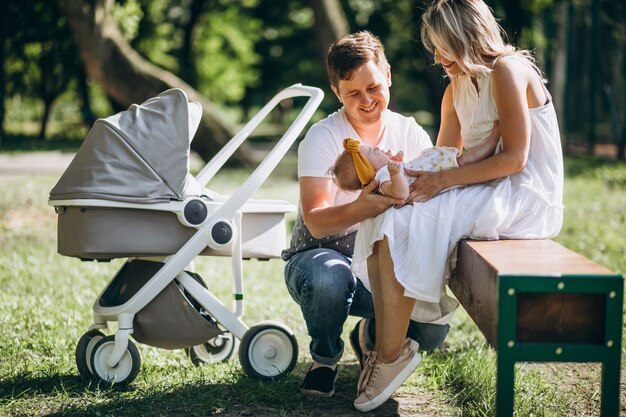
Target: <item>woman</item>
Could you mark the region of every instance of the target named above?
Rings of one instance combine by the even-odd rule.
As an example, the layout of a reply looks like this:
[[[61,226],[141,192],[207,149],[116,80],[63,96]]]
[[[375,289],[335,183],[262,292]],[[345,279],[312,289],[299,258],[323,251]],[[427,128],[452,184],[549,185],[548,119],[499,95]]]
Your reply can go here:
[[[558,125],[554,108],[540,72],[529,52],[517,49],[503,41],[500,28],[488,6],[481,0],[436,0],[423,15],[422,40],[427,49],[434,53],[436,63],[441,65],[451,81],[444,94],[441,111],[442,115],[437,145],[471,149],[478,146],[498,120],[502,143],[495,155],[471,165],[439,172],[410,172],[416,179],[408,201],[414,203],[397,210],[388,210],[375,218],[362,222],[356,242],[353,265],[354,271],[372,291],[376,318],[376,343],[367,360],[359,382],[359,395],[354,404],[360,411],[370,411],[385,402],[420,363],[414,344],[405,337],[409,320],[442,324],[449,321],[451,315],[437,309],[446,300],[453,305],[445,293],[445,282],[449,275],[454,250],[460,239],[516,239],[553,237],[559,232],[562,222],[563,167]],[[422,294],[432,294],[433,284],[442,294],[439,302]],[[439,194],[441,190],[457,185],[474,185]]]

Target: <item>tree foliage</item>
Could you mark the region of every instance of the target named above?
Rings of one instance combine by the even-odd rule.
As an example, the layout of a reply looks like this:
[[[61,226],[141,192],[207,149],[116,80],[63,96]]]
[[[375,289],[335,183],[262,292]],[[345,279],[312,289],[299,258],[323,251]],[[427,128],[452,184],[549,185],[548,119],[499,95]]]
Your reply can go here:
[[[65,19],[60,13],[55,3],[35,0],[26,0],[18,2],[10,2],[7,6],[6,30],[10,35],[7,40],[7,53],[5,66],[6,76],[5,91],[8,96],[20,95],[41,100],[44,108],[39,135],[40,139],[44,137],[51,106],[57,97],[66,90],[79,65],[76,49]],[[33,15],[38,16],[36,24],[29,23]]]
[[[148,62],[179,78],[222,109],[238,109],[229,112],[238,124],[248,119],[251,109],[263,104],[278,90],[297,82],[319,86],[329,92],[322,106],[328,113],[339,105],[329,90],[324,65],[324,55],[331,41],[345,31],[370,30],[382,39],[392,68],[392,108],[405,114],[428,113],[434,116],[431,121],[436,128],[442,92],[446,82],[441,70],[433,65],[432,56],[423,50],[419,36],[420,16],[431,0],[117,0],[111,12],[128,45]],[[604,140],[624,143],[626,136],[626,57],[626,6],[619,0],[488,0],[513,44],[533,50],[546,73],[567,139],[587,136],[593,127]],[[59,94],[81,83],[78,54],[65,18],[57,9],[55,2],[43,0],[8,1],[4,67],[5,71],[4,96],[7,100],[16,96],[36,98],[49,109]],[[595,57],[591,36],[595,29],[603,52]],[[593,22],[594,3],[600,8],[598,22]],[[589,120],[592,104],[597,106],[596,120]],[[595,90],[591,81],[593,74],[598,81]]]
[[[151,62],[178,75],[185,81],[216,103],[232,105],[242,100],[247,86],[256,84],[260,73],[256,67],[261,58],[255,51],[255,47],[261,36],[262,22],[251,15],[258,4],[257,0],[238,2],[226,0],[188,0],[184,1],[166,0],[126,0],[115,4],[114,16],[125,37],[138,52]]]

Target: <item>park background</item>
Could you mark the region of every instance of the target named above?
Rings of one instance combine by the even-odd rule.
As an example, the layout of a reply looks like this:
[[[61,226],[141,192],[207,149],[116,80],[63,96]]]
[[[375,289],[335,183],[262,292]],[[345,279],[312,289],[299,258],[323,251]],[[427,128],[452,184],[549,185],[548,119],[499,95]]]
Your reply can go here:
[[[428,2],[417,0],[284,0],[207,0],[45,1],[25,0],[0,3],[0,415],[358,415],[350,408],[359,367],[348,347],[334,400],[311,399],[299,393],[298,386],[309,362],[307,334],[298,308],[284,289],[281,260],[245,263],[248,298],[245,320],[249,325],[265,319],[280,319],[296,331],[301,354],[294,375],[272,384],[261,383],[244,376],[237,361],[195,368],[183,354],[140,346],[143,365],[138,379],[128,388],[122,390],[79,380],[73,361],[75,343],[89,325],[91,303],[121,263],[85,263],[56,255],[55,212],[46,205],[48,193],[96,118],[110,115],[172,87],[180,87],[204,106],[202,125],[192,144],[194,155],[192,169],[197,169],[278,90],[298,82],[323,88],[327,96],[312,121],[316,121],[339,106],[328,86],[323,59],[329,44],[341,34],[367,28],[382,39],[392,68],[392,109],[415,118],[436,138],[440,100],[447,81],[419,40],[419,18]],[[557,241],[618,272],[626,271],[626,165],[623,161],[626,138],[626,5],[620,0],[499,0],[489,2],[513,44],[533,50],[546,77],[558,113],[566,159],[566,223]],[[459,310],[445,346],[427,356],[416,374],[379,413],[423,416],[492,415],[495,390],[495,355],[465,313]],[[599,366],[591,364],[518,365],[516,415],[599,415]],[[221,192],[231,192],[239,186],[268,144],[280,135],[302,103],[285,101],[211,186]],[[258,196],[298,200],[293,151],[280,165]],[[198,270],[222,300],[230,300],[230,261],[212,258],[200,260]],[[626,389],[622,383],[622,413],[626,413]],[[62,162],[57,168],[41,169],[54,159]]]

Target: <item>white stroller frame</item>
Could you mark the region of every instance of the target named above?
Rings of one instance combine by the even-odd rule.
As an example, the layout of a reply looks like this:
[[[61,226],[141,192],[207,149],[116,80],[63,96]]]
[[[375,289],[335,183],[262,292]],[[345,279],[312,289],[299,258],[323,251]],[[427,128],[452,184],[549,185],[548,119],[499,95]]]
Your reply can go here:
[[[98,199],[84,199],[50,200],[49,204],[58,209],[69,207],[88,207],[154,210],[175,213],[182,224],[196,229],[195,233],[176,253],[165,258],[162,266],[132,297],[122,304],[113,306],[102,306],[99,301],[115,277],[107,285],[93,304],[94,320],[78,344],[76,353],[79,370],[83,375],[93,375],[106,382],[129,383],[136,377],[140,364],[138,351],[128,337],[133,333],[134,316],[167,287],[174,279],[228,332],[241,341],[239,356],[244,371],[251,376],[264,379],[272,379],[290,372],[296,363],[298,352],[297,343],[292,331],[283,324],[273,321],[263,322],[249,328],[241,319],[244,313],[241,227],[242,207],[265,181],[296,140],[323,99],[323,92],[317,88],[296,84],[278,93],[205,165],[195,178],[204,187],[273,109],[283,100],[295,97],[309,97],[301,112],[265,158],[239,188],[224,202],[207,201],[198,197],[190,197],[180,201],[144,204]],[[232,311],[184,270],[207,248],[224,251],[231,244],[234,302]],[[185,209],[205,211],[206,217],[200,222],[188,217]],[[114,321],[119,322],[114,336],[105,336],[98,330],[105,329]],[[230,352],[217,360],[227,359],[235,348],[232,344]],[[217,337],[218,344],[229,342],[235,344],[236,340],[225,341]],[[260,199],[256,212],[265,210]],[[294,206],[289,204],[287,211],[293,211]],[[200,357],[200,362],[212,360]]]

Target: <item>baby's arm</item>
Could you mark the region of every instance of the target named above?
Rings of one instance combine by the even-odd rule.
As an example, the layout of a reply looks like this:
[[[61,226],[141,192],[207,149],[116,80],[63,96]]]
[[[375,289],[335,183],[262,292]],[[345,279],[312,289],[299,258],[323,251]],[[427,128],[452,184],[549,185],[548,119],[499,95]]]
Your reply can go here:
[[[485,141],[473,149],[464,152],[457,159],[459,166],[463,166],[478,162],[494,155],[496,148],[501,136],[499,126],[499,122],[495,120],[494,127]]]
[[[379,187],[383,194],[389,196],[400,199],[405,200],[409,197],[409,185],[406,176],[404,175],[401,162],[390,160],[387,166],[390,176],[390,180],[382,183]]]

